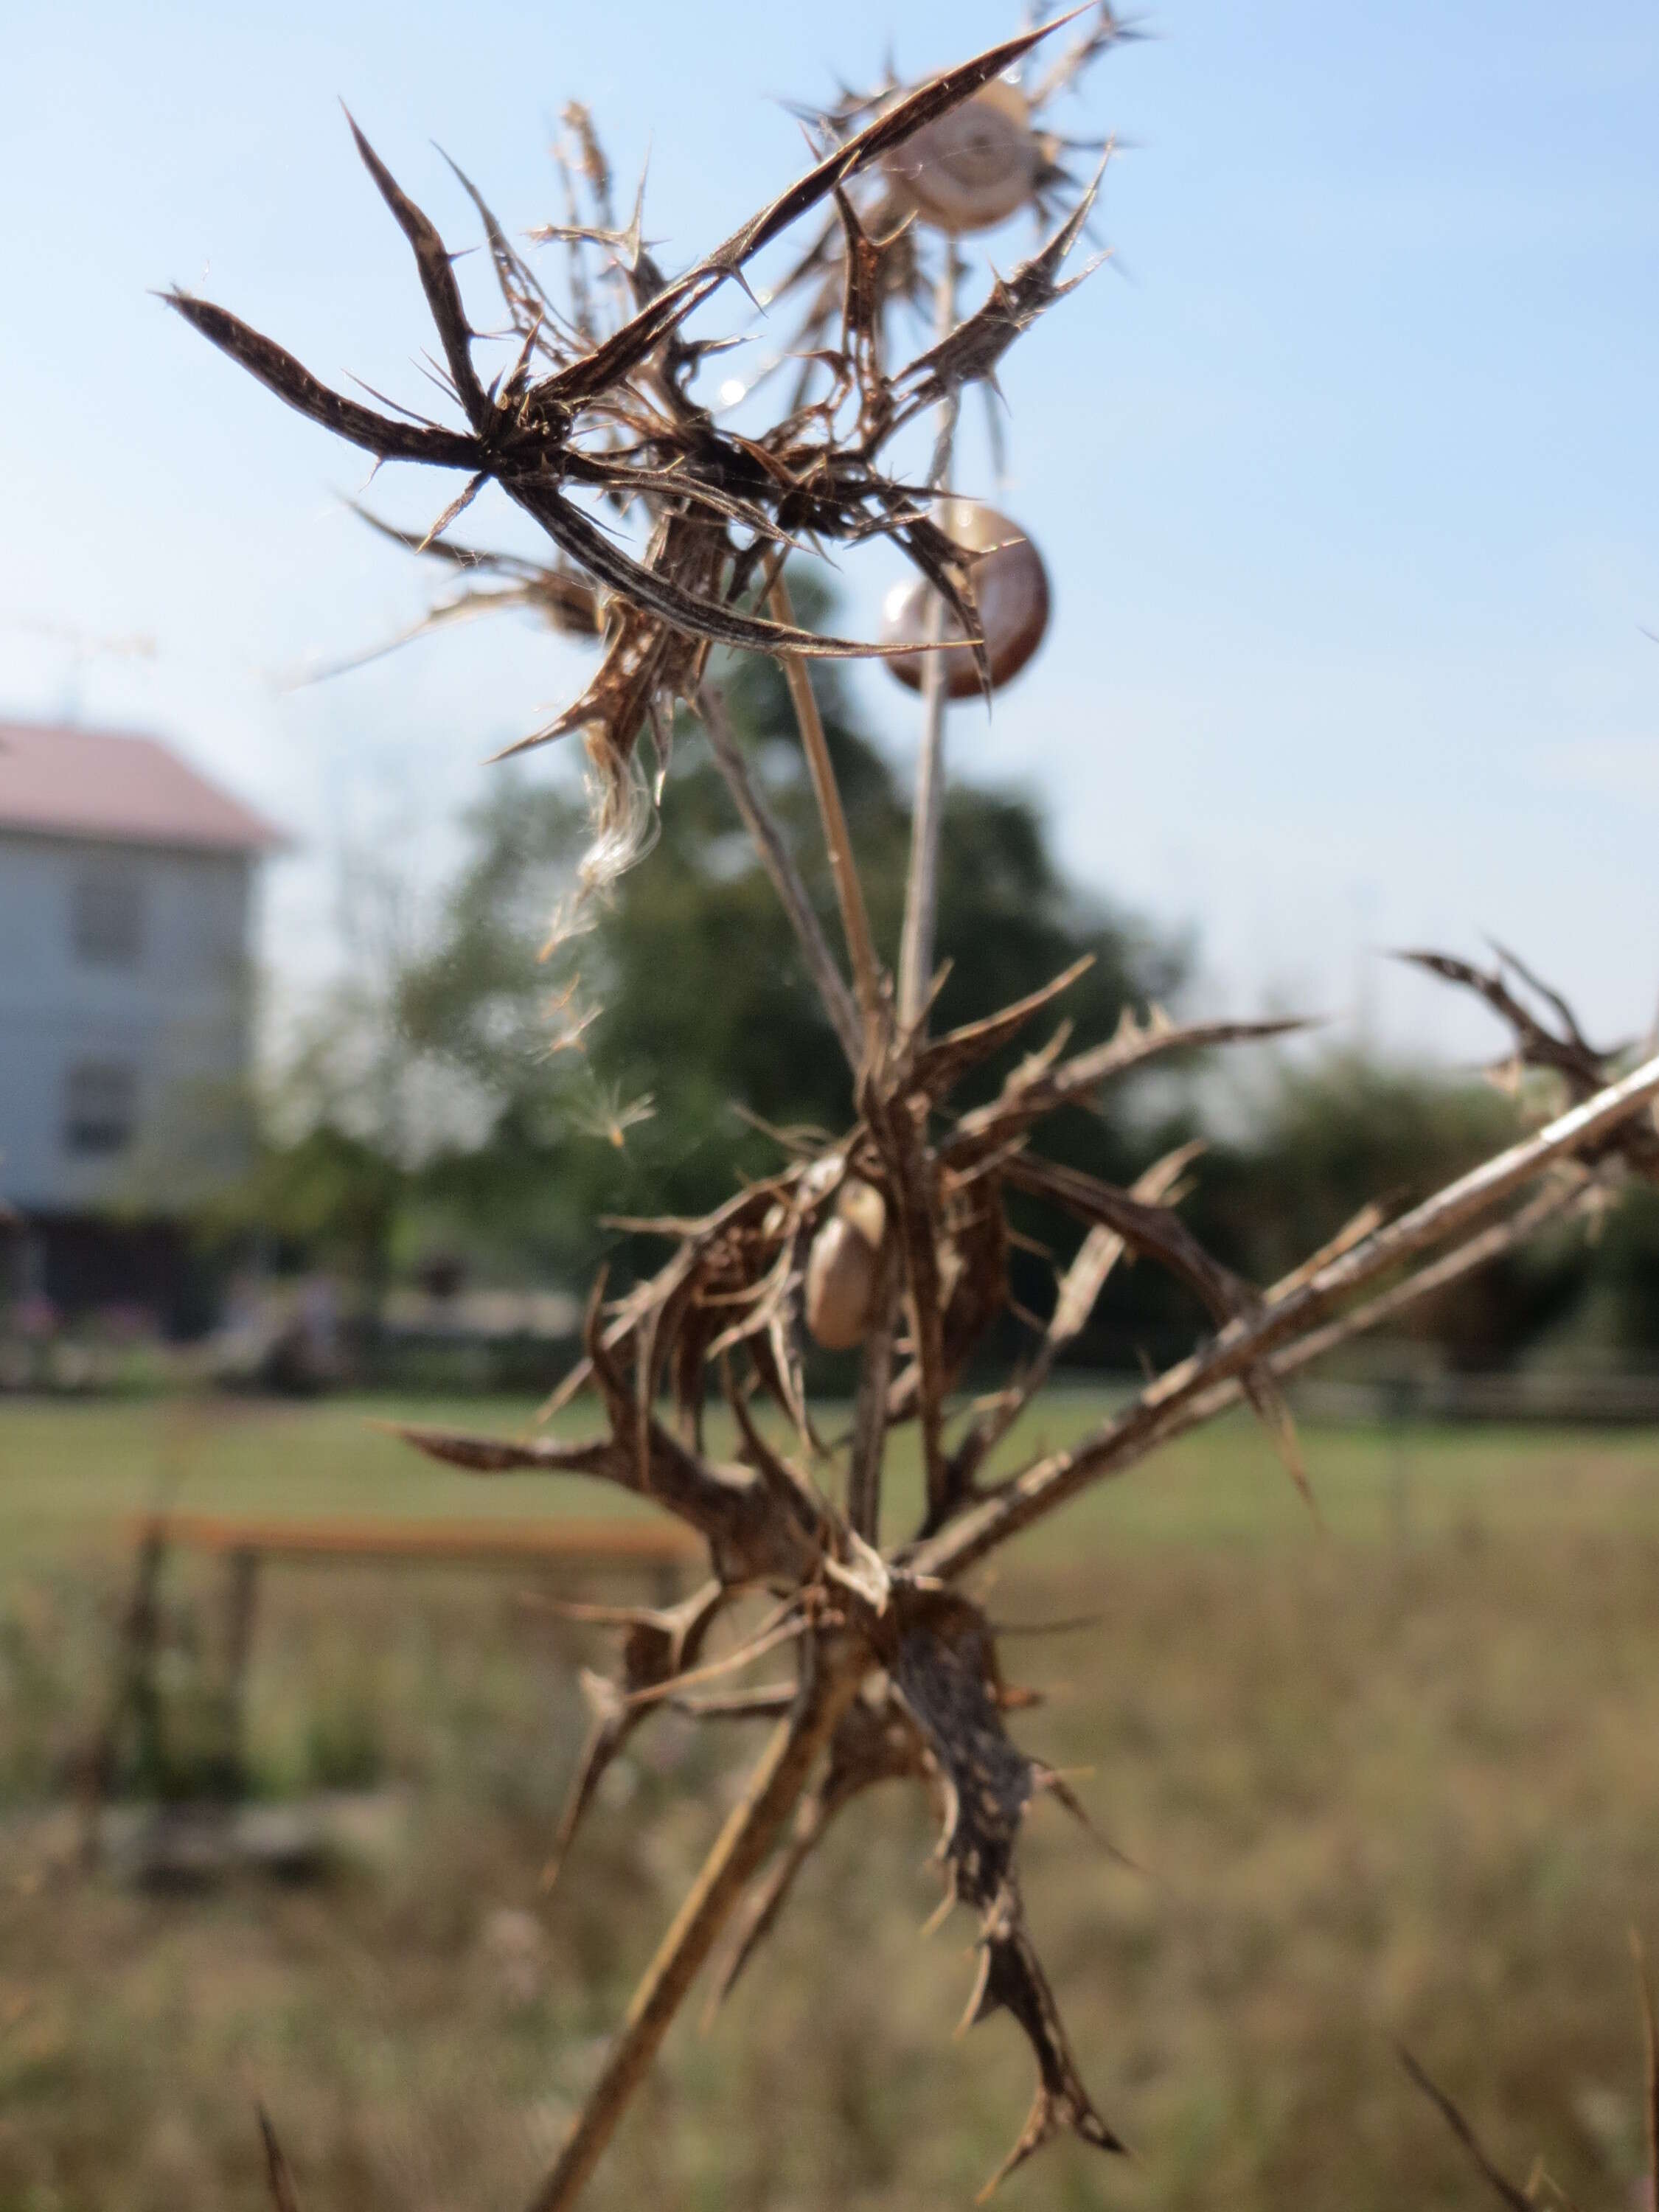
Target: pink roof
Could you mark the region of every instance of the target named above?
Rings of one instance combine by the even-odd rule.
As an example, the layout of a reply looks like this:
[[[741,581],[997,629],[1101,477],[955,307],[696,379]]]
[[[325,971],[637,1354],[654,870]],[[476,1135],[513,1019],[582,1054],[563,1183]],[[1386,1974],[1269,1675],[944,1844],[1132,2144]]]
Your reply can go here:
[[[289,842],[282,831],[199,775],[155,738],[77,727],[0,722],[0,829],[137,843],[256,853],[278,848]]]

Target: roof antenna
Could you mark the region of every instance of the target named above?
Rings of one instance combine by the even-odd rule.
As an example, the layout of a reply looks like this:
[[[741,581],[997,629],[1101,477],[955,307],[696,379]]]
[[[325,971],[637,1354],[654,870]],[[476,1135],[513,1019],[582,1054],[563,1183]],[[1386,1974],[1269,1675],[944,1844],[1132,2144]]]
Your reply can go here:
[[[93,659],[107,657],[154,661],[159,650],[155,638],[148,635],[101,635],[74,625],[42,617],[0,616],[0,627],[54,641],[66,648],[58,718],[64,726],[78,726],[82,719],[85,670]]]

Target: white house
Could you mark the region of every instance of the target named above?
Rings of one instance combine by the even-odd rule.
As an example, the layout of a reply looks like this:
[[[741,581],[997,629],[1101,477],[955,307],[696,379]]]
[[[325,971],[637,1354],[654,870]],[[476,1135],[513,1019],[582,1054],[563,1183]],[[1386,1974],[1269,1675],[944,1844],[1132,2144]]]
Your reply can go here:
[[[83,728],[0,723],[0,1200],[32,1224],[82,1220],[117,1200],[153,1218],[237,1168],[249,1047],[250,926],[257,863],[283,841],[274,827],[205,779],[156,739]]]

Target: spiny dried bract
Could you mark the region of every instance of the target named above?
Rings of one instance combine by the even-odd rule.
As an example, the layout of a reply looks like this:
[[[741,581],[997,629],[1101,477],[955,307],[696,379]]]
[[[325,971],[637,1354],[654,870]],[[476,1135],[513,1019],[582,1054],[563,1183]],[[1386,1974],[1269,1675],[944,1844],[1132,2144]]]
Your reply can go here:
[[[543,1876],[543,1888],[550,1887],[607,1768],[650,1710],[644,1693],[662,1691],[696,1666],[708,1632],[727,1598],[723,1584],[714,1580],[672,1608],[626,1607],[565,1602],[555,1608],[565,1618],[623,1632],[623,1667],[620,1682],[584,1669],[580,1683],[590,1713],[590,1725]]]
[[[1121,2152],[1126,2147],[1095,2109],[1080,2081],[1048,1980],[1026,1929],[1013,1859],[1026,1808],[1052,1778],[1008,1740],[1001,1723],[1002,1683],[993,1638],[982,1613],[958,1593],[933,1589],[896,1575],[872,1640],[890,1669],[892,1691],[915,1724],[939,1778],[945,1800],[941,1850],[950,1899],[968,1905],[981,1916],[980,1971],[963,2021],[969,2027],[1003,2009],[1010,2013],[1032,2046],[1040,2075],[1033,2107],[1014,2148],[984,2194],[1055,2133],[1066,2127],[1101,2150]]]
[[[843,378],[851,348],[837,343],[837,324],[878,329],[889,309],[906,305],[925,318],[937,291],[939,269],[956,237],[989,231],[1024,211],[1044,228],[1083,192],[1085,182],[1067,164],[1078,151],[1102,155],[1104,143],[1081,148],[1055,130],[1047,112],[1094,60],[1131,34],[1105,6],[1088,10],[1088,28],[1044,71],[1036,74],[1037,56],[1000,73],[968,99],[915,131],[861,173],[855,191],[856,235],[844,216],[828,219],[769,295],[769,304],[799,295],[805,302],[786,356],[803,362],[795,393],[797,405],[811,392],[815,369],[827,367],[834,380]],[[831,106],[796,111],[823,145],[843,146],[906,97],[906,88],[890,69],[881,82],[864,93],[848,92]],[[859,239],[877,242],[879,250],[867,275],[854,266]]]
[[[1495,945],[1496,964],[1489,970],[1441,952],[1419,950],[1402,952],[1399,957],[1480,997],[1511,1030],[1515,1050],[1489,1073],[1504,1090],[1516,1091],[1528,1070],[1554,1077],[1572,1103],[1584,1102],[1610,1084],[1632,1054],[1630,1044],[1599,1050],[1587,1041],[1571,1007],[1560,994],[1544,982],[1513,952]],[[1623,1123],[1601,1149],[1583,1155],[1587,1165],[1614,1154],[1645,1180],[1659,1180],[1659,1130],[1650,1115]],[[1544,1005],[1542,1015],[1521,995],[1523,990]]]

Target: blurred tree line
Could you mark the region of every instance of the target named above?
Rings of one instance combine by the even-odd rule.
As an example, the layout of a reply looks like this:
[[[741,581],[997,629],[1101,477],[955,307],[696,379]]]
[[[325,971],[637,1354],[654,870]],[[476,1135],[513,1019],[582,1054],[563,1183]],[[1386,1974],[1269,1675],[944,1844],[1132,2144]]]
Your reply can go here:
[[[775,897],[699,731],[689,720],[679,732],[658,844],[586,933],[545,958],[550,917],[588,837],[580,794],[504,768],[467,825],[464,860],[432,912],[421,912],[384,860],[353,884],[346,980],[314,1010],[273,1083],[256,1167],[215,1223],[221,1233],[258,1226],[293,1264],[328,1265],[360,1287],[372,1310],[394,1280],[420,1271],[581,1290],[601,1259],[619,1276],[654,1263],[665,1248],[603,1226],[604,1216],[702,1212],[782,1158],[772,1129],[845,1123],[846,1070]],[[1219,1258],[1262,1284],[1320,1245],[1375,1196],[1406,1205],[1508,1140],[1517,1127],[1514,1104],[1487,1084],[1383,1061],[1354,1048],[1238,1047],[1217,1067],[1159,1073],[1062,1119],[1045,1140],[1080,1165],[1123,1182],[1177,1141],[1206,1138],[1184,1214]],[[1179,1000],[1193,949],[1066,881],[1029,799],[957,781],[946,802],[938,951],[951,967],[934,1016],[939,1027],[987,1015],[1090,953],[1094,963],[1059,1008],[1086,1042],[1111,1030],[1123,1010]],[[1534,1356],[1617,1365],[1659,1346],[1659,1198],[1626,1206],[1598,1247],[1563,1237],[1489,1269],[1413,1325],[1453,1364],[1491,1368]],[[854,725],[832,664],[813,672],[879,946],[896,956],[909,830],[908,800],[891,768]],[[816,814],[780,671],[747,655],[722,672],[732,720],[835,943],[840,939]],[[1075,1354],[1079,1364],[1121,1369],[1180,1356],[1205,1325],[1188,1294],[1145,1265],[1121,1270]],[[1045,1312],[1053,1271],[1035,1251],[1014,1257],[1021,1302]],[[1063,1261],[1074,1238],[1046,1213],[1021,1224]],[[590,1008],[599,1010],[573,1045],[557,1043]],[[982,1072],[981,1092],[1000,1082],[1006,1062]],[[810,578],[798,596],[821,614]]]

